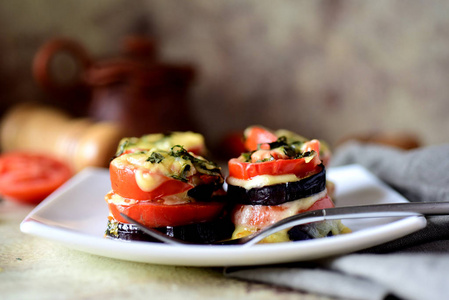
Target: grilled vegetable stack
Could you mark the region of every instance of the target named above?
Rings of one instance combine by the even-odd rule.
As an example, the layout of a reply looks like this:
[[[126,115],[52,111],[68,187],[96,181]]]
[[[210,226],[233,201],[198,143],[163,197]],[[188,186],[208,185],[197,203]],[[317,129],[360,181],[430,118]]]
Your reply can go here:
[[[232,214],[232,220],[235,225],[235,229],[232,238],[239,238],[255,232],[281,219],[300,213],[311,210],[334,207],[334,203],[327,192],[325,167],[320,158],[320,140],[308,140],[293,134],[286,136],[278,136],[273,132],[261,127],[252,126],[245,131],[245,145],[250,151],[228,161],[229,175],[227,179],[228,189],[227,188],[228,198],[234,202],[234,208]],[[265,239],[264,242],[281,242],[285,241],[310,239],[334,235],[350,231],[339,221],[326,221],[303,225],[279,232]],[[324,152],[328,158],[329,152]]]
[[[137,240],[152,240],[152,238],[143,233],[133,225],[128,223],[119,213],[123,213],[149,227],[155,228],[171,236],[181,239],[199,243],[207,243],[222,239],[228,238],[232,232],[233,226],[226,216],[225,203],[222,199],[224,194],[222,186],[224,180],[220,169],[216,164],[186,150],[183,146],[166,143],[164,147],[154,148],[149,142],[144,145],[137,139],[124,139],[124,141],[134,141],[138,147],[132,148],[129,142],[124,142],[119,145],[118,156],[110,162],[110,174],[112,189],[105,197],[110,213],[106,235],[113,238]]]

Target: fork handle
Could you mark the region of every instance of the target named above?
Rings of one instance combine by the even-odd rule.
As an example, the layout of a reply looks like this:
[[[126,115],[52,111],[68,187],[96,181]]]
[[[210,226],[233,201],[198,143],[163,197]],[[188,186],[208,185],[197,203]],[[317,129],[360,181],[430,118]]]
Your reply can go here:
[[[408,215],[412,213],[424,215],[442,215],[449,214],[449,202],[418,202],[413,203],[398,203],[380,204],[372,205],[350,206],[323,209],[323,215],[326,219],[329,217],[343,214],[346,219],[352,214],[358,214],[352,218],[375,217],[375,213],[386,213],[379,217],[388,216],[389,213],[394,213],[397,217],[402,212],[407,213],[404,215]],[[364,214],[368,214],[370,216],[365,216]]]

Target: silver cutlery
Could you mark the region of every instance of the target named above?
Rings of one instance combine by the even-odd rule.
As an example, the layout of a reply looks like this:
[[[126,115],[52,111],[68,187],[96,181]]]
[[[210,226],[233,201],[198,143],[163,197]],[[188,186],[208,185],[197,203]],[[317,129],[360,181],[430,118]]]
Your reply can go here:
[[[259,242],[265,238],[279,231],[299,225],[315,222],[330,220],[371,218],[404,217],[438,215],[444,215],[449,214],[449,202],[422,202],[418,203],[397,203],[368,205],[350,206],[330,208],[304,212],[281,220],[255,233],[242,238],[219,241],[208,245],[238,245],[246,247],[251,246]],[[124,218],[152,237],[162,242],[170,244],[195,244],[168,236],[152,228],[150,228],[122,213],[121,214]]]

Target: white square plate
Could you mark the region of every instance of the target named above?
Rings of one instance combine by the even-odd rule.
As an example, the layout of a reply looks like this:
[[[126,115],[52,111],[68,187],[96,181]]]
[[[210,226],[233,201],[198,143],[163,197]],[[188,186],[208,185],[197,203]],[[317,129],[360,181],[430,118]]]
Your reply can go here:
[[[344,224],[352,229],[353,233],[319,239],[294,242],[270,244],[260,244],[250,247],[243,247],[232,245],[225,246],[193,245],[185,245],[177,246],[160,243],[112,240],[104,237],[107,222],[108,208],[104,198],[105,194],[111,189],[108,169],[89,168],[80,172],[35,208],[22,222],[20,227],[22,232],[58,242],[68,247],[93,254],[114,258],[132,261],[170,265],[199,266],[236,266],[281,263],[310,260],[334,255],[345,254],[377,245],[399,238],[425,227],[427,221],[422,217],[410,217],[399,219],[372,219],[344,220]],[[327,170],[327,178],[335,183],[336,187],[335,199],[338,206],[403,202],[408,202],[402,196],[390,188],[365,169],[356,165],[334,168]]]

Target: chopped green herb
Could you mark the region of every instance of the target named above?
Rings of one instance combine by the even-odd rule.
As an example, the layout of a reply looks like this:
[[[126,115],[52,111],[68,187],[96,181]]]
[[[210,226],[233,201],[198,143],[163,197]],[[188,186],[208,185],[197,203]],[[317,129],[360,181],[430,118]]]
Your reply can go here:
[[[129,140],[126,140],[121,143],[120,143],[118,151],[116,152],[115,157],[117,157],[121,155],[125,152],[126,149],[129,144]]]
[[[179,145],[174,145],[171,149],[170,155],[174,157],[178,157],[191,162],[198,172],[203,174],[217,176],[221,175],[221,171],[220,169],[215,163],[195,157],[189,153],[186,149]]]
[[[316,151],[309,151],[303,153],[301,149],[304,143],[305,142],[299,141],[295,141],[289,144],[285,136],[281,136],[274,142],[268,144],[271,150],[275,150],[277,149],[281,151],[288,157],[291,159],[296,159],[306,157],[311,157]],[[252,154],[260,149],[260,144],[258,150],[241,154],[241,158],[245,162],[251,162],[251,158]],[[275,158],[272,157],[256,161],[257,162],[264,162],[273,160]]]
[[[269,161],[273,161],[275,159],[271,156],[268,158],[263,159],[261,160],[257,160],[256,163],[265,162]]]
[[[281,136],[274,142],[268,144],[270,147],[270,149],[275,149],[284,146],[288,146],[287,139],[285,136]]]
[[[164,158],[164,156],[159,153],[155,152],[150,153],[152,154],[145,160],[151,162],[153,164],[157,163],[155,164],[161,163]]]
[[[246,162],[250,162],[251,160],[251,155],[256,151],[254,151],[250,152],[242,153],[241,156],[244,160]]]
[[[105,233],[110,236],[118,237],[118,222],[114,221],[112,221],[108,220],[106,231]]]
[[[296,148],[294,148],[290,146],[283,146],[283,152],[289,157],[296,157],[297,153],[295,149]]]
[[[179,174],[180,175],[171,175],[172,178],[185,182],[188,182],[188,177],[187,179],[188,172],[189,172],[191,168],[189,164],[185,164],[182,168]]]

